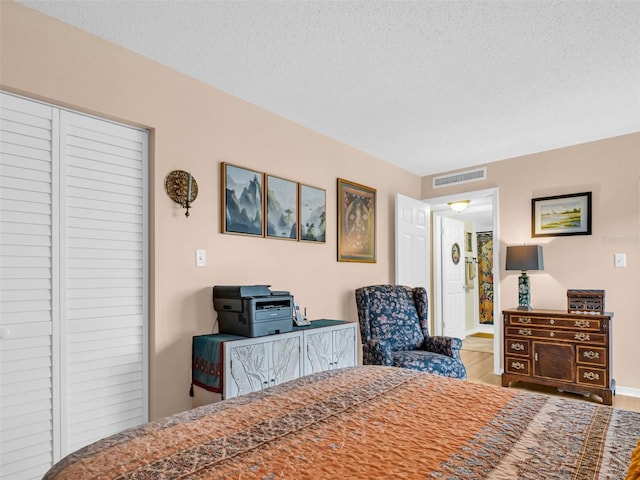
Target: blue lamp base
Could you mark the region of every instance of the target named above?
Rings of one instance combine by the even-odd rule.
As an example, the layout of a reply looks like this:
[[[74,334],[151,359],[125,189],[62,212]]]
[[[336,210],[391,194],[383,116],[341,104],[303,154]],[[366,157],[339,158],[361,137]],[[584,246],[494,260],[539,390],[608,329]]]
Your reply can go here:
[[[518,295],[519,305],[517,309],[520,310],[531,311],[532,309],[530,303],[530,287],[529,278],[526,271],[522,271],[522,273],[518,280]]]

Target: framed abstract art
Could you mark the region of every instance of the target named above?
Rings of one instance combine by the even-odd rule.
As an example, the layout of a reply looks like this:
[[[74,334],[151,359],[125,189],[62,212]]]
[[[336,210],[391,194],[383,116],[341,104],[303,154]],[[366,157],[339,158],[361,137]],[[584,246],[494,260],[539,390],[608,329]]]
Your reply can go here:
[[[338,177],[337,182],[338,226],[338,244],[337,261],[342,262],[355,262],[376,263],[376,190],[372,188],[342,179]]]

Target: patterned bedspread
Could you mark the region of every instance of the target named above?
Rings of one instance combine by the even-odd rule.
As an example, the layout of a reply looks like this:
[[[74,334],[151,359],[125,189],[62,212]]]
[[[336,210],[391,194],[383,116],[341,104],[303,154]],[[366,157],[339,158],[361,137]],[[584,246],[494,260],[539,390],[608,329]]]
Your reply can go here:
[[[201,407],[137,427],[97,442],[66,457],[49,471],[44,479],[252,479],[364,479],[383,478],[424,479],[623,479],[640,435],[640,413],[618,410],[592,403],[470,383],[392,367],[362,366],[310,375],[260,392]]]

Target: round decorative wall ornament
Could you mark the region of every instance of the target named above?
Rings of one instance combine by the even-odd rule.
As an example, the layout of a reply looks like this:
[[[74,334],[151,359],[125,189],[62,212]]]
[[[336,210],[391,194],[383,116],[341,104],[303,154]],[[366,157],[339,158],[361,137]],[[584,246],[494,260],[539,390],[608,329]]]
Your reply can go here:
[[[459,263],[460,259],[460,247],[458,243],[454,243],[452,246],[451,251],[451,257],[454,264],[456,265]]]

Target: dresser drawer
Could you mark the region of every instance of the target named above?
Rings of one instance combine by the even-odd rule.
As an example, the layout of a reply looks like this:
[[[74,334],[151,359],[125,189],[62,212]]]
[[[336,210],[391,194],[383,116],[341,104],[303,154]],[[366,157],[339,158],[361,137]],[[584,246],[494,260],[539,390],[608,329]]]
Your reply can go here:
[[[526,340],[516,339],[506,339],[505,355],[519,355],[528,357],[530,353],[530,341]]]
[[[606,387],[608,382],[607,381],[606,369],[602,369],[580,366],[578,366],[577,370],[578,374],[577,383],[587,385],[602,387]]]
[[[599,366],[607,366],[607,350],[603,348],[588,346],[579,345],[576,350],[577,354],[576,359],[578,363]]]
[[[517,337],[513,339],[528,338],[547,339],[560,340],[591,344],[606,345],[606,335],[597,333],[578,332],[564,331],[552,329],[546,329],[522,327],[507,327],[505,333],[509,337]]]
[[[561,318],[538,316],[528,316],[524,314],[522,315],[513,315],[509,317],[509,325],[519,326],[548,327],[563,329],[577,329],[582,331],[595,332],[601,331],[602,325],[602,321],[599,319],[592,319],[578,318],[574,319],[570,318]]]
[[[506,357],[505,372],[524,375],[530,375],[530,360],[526,359],[518,358]]]

